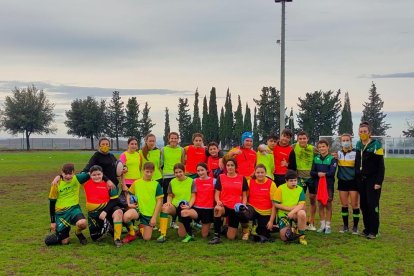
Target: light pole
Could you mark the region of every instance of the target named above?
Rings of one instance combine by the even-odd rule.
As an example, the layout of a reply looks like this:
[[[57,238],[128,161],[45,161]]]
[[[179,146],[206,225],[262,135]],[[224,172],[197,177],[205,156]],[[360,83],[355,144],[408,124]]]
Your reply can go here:
[[[282,5],[281,29],[281,62],[280,83],[280,133],[284,130],[285,126],[285,72],[285,3],[288,2],[292,2],[292,0],[275,0],[276,3],[281,3]]]

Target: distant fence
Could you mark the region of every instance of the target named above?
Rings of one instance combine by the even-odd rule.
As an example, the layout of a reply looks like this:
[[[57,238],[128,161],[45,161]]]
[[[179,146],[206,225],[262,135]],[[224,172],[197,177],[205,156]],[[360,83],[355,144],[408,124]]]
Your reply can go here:
[[[86,150],[91,148],[90,139],[62,138],[30,138],[30,145],[31,149],[38,150]],[[0,139],[0,150],[26,150],[26,139],[22,138],[13,138],[9,139]],[[127,149],[127,140],[119,140],[120,149]],[[96,149],[99,140],[94,140],[94,145]],[[115,147],[115,141],[111,140],[111,144]]]

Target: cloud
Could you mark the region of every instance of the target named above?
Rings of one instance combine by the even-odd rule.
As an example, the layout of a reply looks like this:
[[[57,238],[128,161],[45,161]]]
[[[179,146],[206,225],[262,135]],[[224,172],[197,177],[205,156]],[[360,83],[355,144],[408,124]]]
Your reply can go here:
[[[360,78],[375,78],[373,79],[380,78],[414,78],[414,72],[409,72],[405,73],[398,73],[384,74],[380,74],[362,75],[358,77]]]
[[[160,95],[172,95],[176,94],[185,95],[191,95],[195,92],[191,91],[180,91],[165,89],[120,89],[116,88],[94,87],[76,86],[57,84],[53,84],[45,82],[41,82],[37,81],[33,82],[13,81],[0,81],[0,94],[5,92],[9,93],[14,87],[22,88],[34,85],[39,89],[43,89],[45,92],[53,94],[55,98],[63,98],[72,100],[76,98],[84,98],[88,96],[101,97],[108,97],[112,96],[112,92],[116,90],[120,92],[121,96],[137,96]]]

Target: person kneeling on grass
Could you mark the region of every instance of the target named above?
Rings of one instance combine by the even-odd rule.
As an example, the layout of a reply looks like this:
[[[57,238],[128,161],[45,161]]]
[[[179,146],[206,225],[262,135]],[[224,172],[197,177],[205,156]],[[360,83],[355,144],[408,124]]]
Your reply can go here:
[[[158,215],[159,215],[162,205],[163,195],[163,191],[160,183],[152,179],[154,173],[155,167],[152,162],[146,162],[143,167],[143,178],[135,181],[133,183],[129,189],[127,199],[129,210],[124,213],[123,221],[128,227],[129,231],[127,235],[123,240],[123,243],[128,243],[136,239],[135,231],[131,221],[140,219],[140,223],[144,225],[142,236],[144,240],[150,240],[152,236],[153,228],[156,224]],[[134,195],[138,201],[137,203],[131,203],[131,195]],[[138,203],[139,209],[137,207]]]
[[[105,227],[105,222],[109,222],[113,225],[114,233],[114,243],[116,247],[122,246],[122,241],[120,240],[122,229],[122,215],[123,217],[122,205],[118,197],[118,190],[114,189],[110,190],[107,186],[107,183],[102,179],[103,177],[102,167],[95,165],[89,169],[91,179],[84,184],[84,188],[86,197],[86,205],[88,212],[88,225],[90,234],[93,241],[99,240],[103,235],[102,229]]]
[[[279,186],[276,191],[274,202],[274,206],[278,209],[279,227],[280,231],[279,231],[281,240],[287,242],[295,240],[299,237],[299,243],[303,245],[307,245],[307,241],[305,240],[306,218],[305,195],[302,187],[298,186],[298,176],[296,172],[292,170],[288,170],[286,174],[286,183]],[[297,223],[298,233],[294,233],[297,231],[292,231],[291,221],[295,221]]]
[[[198,177],[193,180],[193,184],[195,187],[195,196],[191,198],[191,200],[188,205],[184,204],[181,207],[181,220],[185,228],[188,236],[181,242],[187,242],[192,239],[192,229],[190,224],[192,219],[196,220],[198,219],[202,222],[201,233],[202,238],[206,238],[208,236],[210,227],[213,221],[214,209],[214,189],[216,181],[213,177],[208,177],[208,167],[206,163],[199,163],[196,168]]]
[[[69,239],[70,225],[76,225],[75,235],[77,236],[81,244],[87,244],[87,240],[81,231],[87,228],[87,223],[79,205],[79,197],[80,185],[89,179],[89,174],[85,173],[74,175],[74,164],[64,164],[56,185],[52,184],[49,195],[50,207],[50,215],[51,223],[50,227],[51,231],[55,231],[55,233],[48,235],[45,239],[45,245],[69,244]]]
[[[175,177],[169,184],[167,191],[168,194],[167,201],[162,207],[160,218],[160,230],[161,234],[157,241],[160,242],[165,242],[168,223],[168,215],[175,216],[176,214],[179,218],[180,223],[179,224],[178,233],[179,237],[185,237],[189,241],[193,238],[186,231],[182,223],[181,212],[182,208],[181,204],[184,200],[184,202],[193,202],[195,190],[192,178],[186,176],[184,172],[185,168],[182,163],[178,163],[174,165],[173,169]]]

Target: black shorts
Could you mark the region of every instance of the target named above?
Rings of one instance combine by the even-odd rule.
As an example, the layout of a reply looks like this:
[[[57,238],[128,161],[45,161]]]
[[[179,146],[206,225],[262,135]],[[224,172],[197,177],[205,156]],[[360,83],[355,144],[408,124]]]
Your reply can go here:
[[[305,178],[307,179],[302,178],[298,178],[298,184],[302,187],[305,194],[306,194],[306,191],[309,190],[309,194],[316,194],[316,186],[313,178]]]
[[[341,191],[358,191],[357,182],[356,180],[344,180],[338,179],[338,190]]]
[[[282,175],[274,174],[274,181],[277,187],[278,187],[283,184],[286,183],[286,179],[285,175]]]
[[[214,221],[214,210],[213,208],[209,209],[193,207],[193,208],[196,212],[198,216],[198,218],[201,222],[203,224],[213,223]]]
[[[223,215],[223,217],[228,217],[228,226],[234,228],[238,228],[239,224],[239,218],[236,213],[234,209],[229,208],[225,206],[224,205],[225,212]]]

